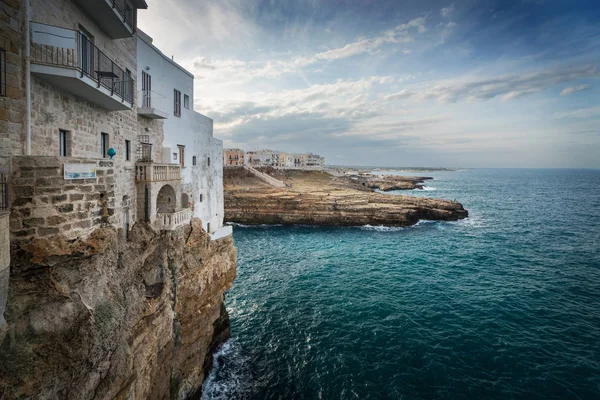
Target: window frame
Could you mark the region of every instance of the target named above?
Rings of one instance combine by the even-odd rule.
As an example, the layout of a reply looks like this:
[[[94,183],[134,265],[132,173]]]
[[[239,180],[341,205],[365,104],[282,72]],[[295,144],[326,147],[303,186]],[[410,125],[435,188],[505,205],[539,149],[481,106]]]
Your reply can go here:
[[[6,77],[7,73],[6,68],[6,50],[2,48],[0,48],[0,97],[4,97],[7,96],[7,90]]]
[[[190,109],[190,96],[186,94],[184,94],[184,102],[183,100],[184,108],[186,109]]]
[[[194,156],[192,158],[192,165],[195,166],[197,165],[197,158],[198,157]]]
[[[63,129],[59,129],[59,156],[62,157],[68,157],[69,155],[69,131]]]
[[[181,93],[178,89],[174,89],[174,116],[179,117],[181,117]]]
[[[110,147],[110,139],[109,134],[105,132],[101,132],[101,145],[100,143],[101,158],[109,158],[108,154],[108,150]]]
[[[185,145],[177,145],[178,148],[179,164],[183,169],[185,166]]]
[[[125,161],[131,161],[131,141],[129,140],[125,140]]]

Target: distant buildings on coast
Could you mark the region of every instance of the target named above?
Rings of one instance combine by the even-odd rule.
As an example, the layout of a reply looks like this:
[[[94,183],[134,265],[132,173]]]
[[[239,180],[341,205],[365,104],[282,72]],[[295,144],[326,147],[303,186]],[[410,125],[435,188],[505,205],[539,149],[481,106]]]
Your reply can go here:
[[[225,149],[223,152],[223,165],[226,167],[237,167],[246,165],[253,167],[268,167],[288,169],[322,169],[325,164],[325,158],[316,154],[310,153],[290,153],[265,149],[264,150],[248,151],[247,152],[241,149]]]

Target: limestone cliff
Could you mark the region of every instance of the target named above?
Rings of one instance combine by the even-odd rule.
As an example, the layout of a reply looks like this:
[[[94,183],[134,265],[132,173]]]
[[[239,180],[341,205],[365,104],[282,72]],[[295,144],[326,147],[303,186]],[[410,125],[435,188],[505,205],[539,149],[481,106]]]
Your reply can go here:
[[[84,240],[79,239],[68,241],[59,237],[29,240],[13,243],[10,289],[6,313],[7,327],[0,332],[0,398],[68,399],[184,399],[197,395],[211,362],[212,350],[229,335],[229,321],[223,303],[225,291],[231,286],[236,274],[236,254],[231,236],[212,242],[197,219],[191,225],[172,232],[157,233],[142,223],[135,224],[127,239],[111,228],[101,228]]]
[[[229,169],[225,174],[225,221],[246,224],[300,224],[334,226],[380,225],[389,226],[411,226],[422,220],[443,220],[450,221],[465,218],[469,215],[460,203],[440,199],[411,197],[376,193],[369,189],[365,182],[349,180],[345,177],[335,177],[322,171],[281,171],[277,173],[276,178],[284,181],[287,187],[283,188],[272,187],[240,170]]]

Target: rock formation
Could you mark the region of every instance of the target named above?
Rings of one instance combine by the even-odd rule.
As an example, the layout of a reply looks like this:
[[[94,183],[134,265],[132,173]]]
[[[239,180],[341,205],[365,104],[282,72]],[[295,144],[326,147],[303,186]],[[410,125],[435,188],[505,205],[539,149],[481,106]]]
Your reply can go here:
[[[223,304],[225,291],[231,286],[236,274],[235,249],[231,236],[212,242],[198,220],[193,220],[191,225],[172,232],[155,232],[143,223],[135,224],[127,239],[111,228],[101,228],[85,239],[68,240],[58,237],[15,241],[11,247],[12,267],[6,318],[8,325],[0,333],[0,398],[69,399],[182,399],[197,395],[212,360],[212,350],[229,335],[229,320]]]
[[[362,176],[356,179],[361,182],[365,182],[365,186],[366,186],[372,189],[378,189],[382,191],[422,189],[424,188],[423,182],[427,180],[431,180],[434,178],[428,177],[418,177],[396,176],[383,176],[369,175],[365,177]]]
[[[460,203],[446,200],[382,194],[371,191],[358,182],[351,182],[345,178],[336,178],[324,172],[316,171],[282,171],[275,177],[287,183],[287,188],[273,188],[239,170],[230,170],[225,172],[225,221],[247,224],[301,224],[335,226],[382,225],[387,226],[407,226],[415,224],[420,220],[456,220],[468,217],[468,213]]]

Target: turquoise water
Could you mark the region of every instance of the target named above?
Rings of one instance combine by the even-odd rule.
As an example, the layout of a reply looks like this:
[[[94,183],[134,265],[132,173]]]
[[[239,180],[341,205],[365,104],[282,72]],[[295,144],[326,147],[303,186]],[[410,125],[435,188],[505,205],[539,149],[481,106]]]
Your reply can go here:
[[[204,387],[204,399],[600,399],[600,170],[472,170],[430,173],[436,180],[426,182],[429,190],[410,192],[415,195],[459,200],[470,211],[470,218],[457,222],[424,222],[409,228],[235,227],[234,236],[238,251],[238,277],[225,302],[232,318],[232,339],[218,352],[214,369]]]

